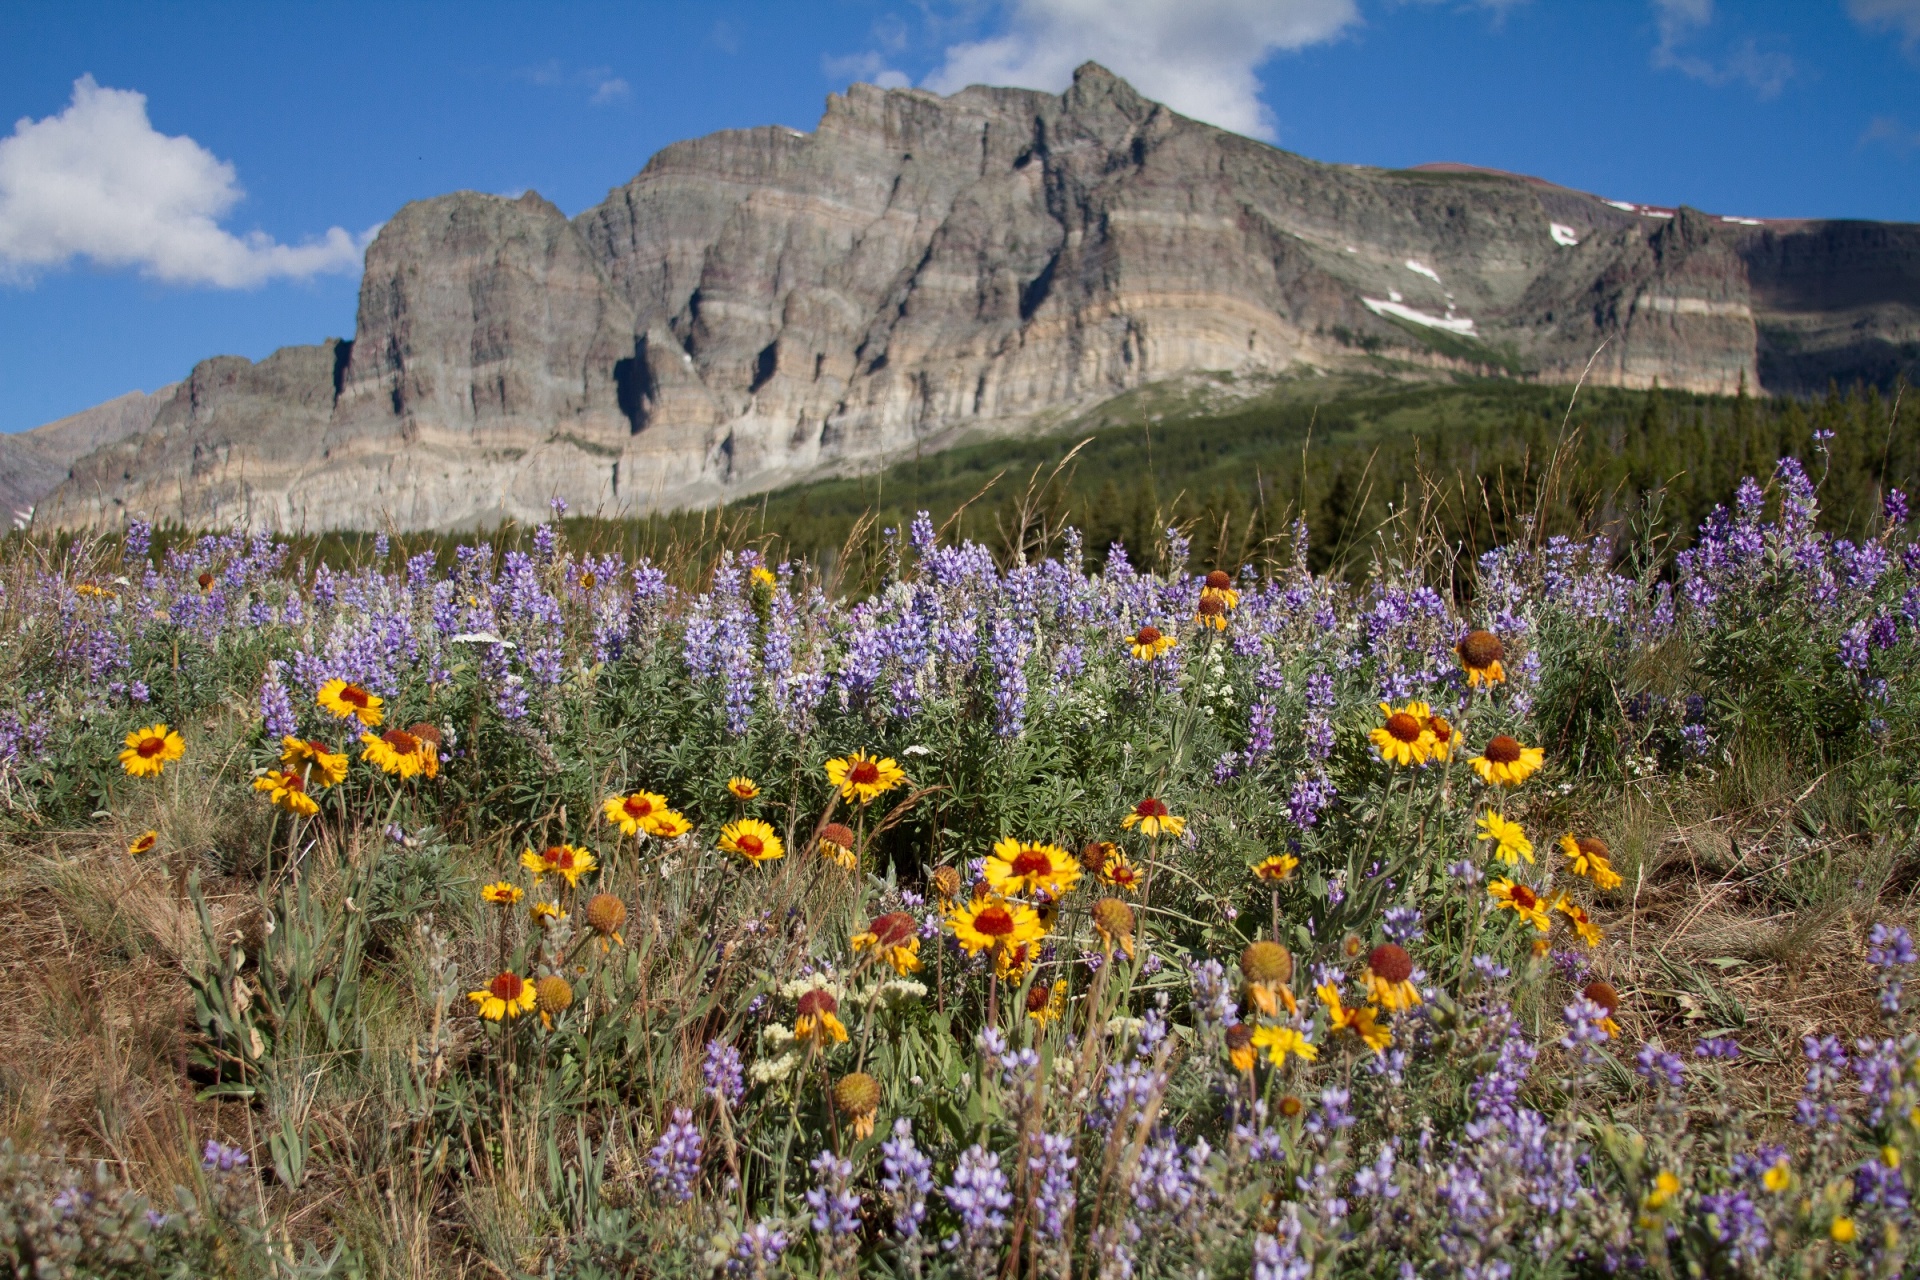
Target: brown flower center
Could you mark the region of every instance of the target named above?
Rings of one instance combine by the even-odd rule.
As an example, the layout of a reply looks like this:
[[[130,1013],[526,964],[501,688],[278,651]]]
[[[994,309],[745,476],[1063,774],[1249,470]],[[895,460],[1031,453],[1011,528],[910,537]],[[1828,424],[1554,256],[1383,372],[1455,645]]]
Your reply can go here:
[[[1385,727],[1390,735],[1398,741],[1409,744],[1418,741],[1422,731],[1421,722],[1413,716],[1404,712],[1396,712],[1388,717]]]
[[[1130,864],[1121,863],[1114,866],[1107,871],[1107,875],[1110,881],[1116,885],[1124,887],[1135,884],[1138,880],[1138,872]]]
[[[370,704],[370,696],[366,691],[355,685],[347,684],[340,692],[338,696],[341,701],[358,709],[367,709]]]
[[[550,847],[543,851],[542,858],[551,867],[557,870],[571,870],[575,864],[575,859],[573,851],[565,846]]]
[[[1516,739],[1506,735],[1499,735],[1489,741],[1484,751],[1484,758],[1491,763],[1500,764],[1513,764],[1521,758],[1522,746]]]
[[[518,974],[503,972],[495,977],[489,985],[489,991],[495,997],[503,1001],[512,1002],[519,999],[525,986],[524,981]]]
[[[1024,847],[1010,863],[1011,875],[1025,877],[1051,875],[1054,869],[1051,857],[1041,850]]]
[[[420,740],[407,731],[395,729],[382,734],[383,740],[396,751],[402,754],[409,755],[416,753],[420,747]]]
[[[442,740],[441,731],[434,725],[424,722],[419,722],[408,726],[407,731],[415,737],[421,740],[438,746]]]
[[[1428,728],[1439,743],[1448,743],[1453,735],[1450,723],[1440,716],[1431,716],[1428,721]]]
[[[282,773],[282,787],[286,790],[291,792],[304,793],[304,782],[298,774],[288,773]]]
[[[580,581],[581,587],[586,590],[592,590],[596,584],[596,576],[591,572],[581,574]]]
[[[1137,645],[1144,646],[1153,646],[1162,638],[1162,633],[1156,628],[1152,626],[1142,626],[1136,634],[1134,640]]]
[[[1048,1007],[1051,996],[1050,988],[1037,981],[1028,991],[1025,1002],[1027,1013],[1034,1014],[1042,1012]]]
[[[828,843],[844,848],[851,848],[856,838],[855,833],[842,823],[830,823],[821,829],[820,839]]]
[[[869,931],[880,945],[887,947],[895,947],[903,945],[909,941],[915,932],[915,923],[912,917],[905,913],[894,912],[876,918],[869,926]]]
[[[1410,977],[1412,970],[1411,958],[1403,948],[1391,942],[1375,948],[1369,955],[1368,966],[1376,976],[1388,982],[1397,983],[1405,981]]]
[[[1516,905],[1525,910],[1532,911],[1538,904],[1538,898],[1527,886],[1515,884],[1510,893],[1510,898]]]
[[[879,781],[880,773],[877,763],[867,759],[861,759],[852,763],[847,772],[848,780],[857,785],[873,785]]]
[[[1502,659],[1504,650],[1501,640],[1490,631],[1476,630],[1471,632],[1458,643],[1457,652],[1463,663],[1470,668],[1485,669]]]
[[[154,736],[149,736],[142,739],[135,749],[141,757],[149,759],[163,752],[166,746],[165,738]]]
[[[1154,818],[1165,817],[1169,815],[1169,811],[1165,805],[1156,798],[1148,798],[1139,802],[1136,807],[1135,812],[1140,818]]]
[[[1214,590],[1224,590],[1230,587],[1232,579],[1226,572],[1217,569],[1208,573],[1205,580],[1205,585]]]
[[[1226,1030],[1226,1042],[1230,1050],[1239,1050],[1247,1048],[1251,1045],[1253,1030],[1244,1023],[1234,1023]]]
[[[751,857],[759,857],[764,851],[764,843],[761,837],[752,833],[744,833],[737,837],[735,842],[739,850],[743,855]]]
[[[635,819],[645,818],[651,814],[653,810],[652,802],[644,796],[636,794],[628,796],[622,803],[622,807],[625,813]]]
[[[1225,613],[1225,603],[1218,596],[1206,595],[1200,600],[1197,607],[1198,614],[1203,617],[1215,617]]]
[[[799,998],[797,1007],[800,1015],[809,1017],[837,1013],[837,1000],[832,993],[821,988],[811,988]]]
[[[1004,907],[997,905],[990,905],[977,912],[972,923],[978,932],[992,937],[1001,938],[1009,936],[1014,932],[1015,923],[1011,912]]]
[[[1605,861],[1610,859],[1610,849],[1608,845],[1599,839],[1591,837],[1582,837],[1577,840],[1576,844],[1580,851],[1589,858]]]
[[[210,589],[214,579],[212,574],[207,572],[202,572],[197,579],[198,584],[203,591]]]
[[[1601,980],[1595,980],[1586,985],[1582,993],[1585,998],[1606,1010],[1609,1015],[1616,1012],[1620,1003],[1619,992],[1610,984]]]

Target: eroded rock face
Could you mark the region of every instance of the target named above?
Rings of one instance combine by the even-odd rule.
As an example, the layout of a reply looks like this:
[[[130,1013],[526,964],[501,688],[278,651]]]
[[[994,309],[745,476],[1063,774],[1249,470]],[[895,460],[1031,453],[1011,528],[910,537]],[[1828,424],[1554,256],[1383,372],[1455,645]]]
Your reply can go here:
[[[227,357],[200,365],[147,434],[82,460],[40,513],[51,524],[118,523],[126,514],[283,527],[458,527],[543,516],[550,496],[603,515],[709,503],[811,475],[872,465],[970,432],[1033,429],[1145,383],[1205,369],[1257,375],[1358,364],[1374,353],[1416,364],[1641,387],[1802,389],[1853,368],[1872,377],[1915,365],[1920,344],[1920,227],[1883,224],[1740,224],[1688,210],[1657,218],[1535,181],[1483,172],[1382,171],[1321,164],[1182,118],[1090,64],[1063,96],[974,87],[952,96],[860,86],[832,99],[813,134],[775,127],[726,132],[670,146],[605,201],[570,221],[540,197],[447,196],[403,208],[369,248],[354,341],[283,351],[254,367]]]

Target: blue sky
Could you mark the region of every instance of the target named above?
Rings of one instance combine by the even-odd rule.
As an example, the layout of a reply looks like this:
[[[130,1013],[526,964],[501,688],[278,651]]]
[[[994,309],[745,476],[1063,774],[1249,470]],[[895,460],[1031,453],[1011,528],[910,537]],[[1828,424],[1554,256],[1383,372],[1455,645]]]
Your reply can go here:
[[[0,122],[0,184],[0,430],[22,430],[129,390],[175,381],[210,354],[263,356],[278,346],[351,334],[363,237],[405,202],[461,188],[507,193],[535,188],[572,214],[597,202],[668,142],[718,129],[773,122],[810,130],[827,94],[857,79],[949,89],[974,79],[1058,89],[1078,61],[1093,56],[1174,106],[1322,160],[1394,166],[1449,159],[1531,173],[1611,197],[1752,216],[1825,216],[1920,220],[1920,0],[898,0],[589,4],[90,4],[7,0],[0,12]]]

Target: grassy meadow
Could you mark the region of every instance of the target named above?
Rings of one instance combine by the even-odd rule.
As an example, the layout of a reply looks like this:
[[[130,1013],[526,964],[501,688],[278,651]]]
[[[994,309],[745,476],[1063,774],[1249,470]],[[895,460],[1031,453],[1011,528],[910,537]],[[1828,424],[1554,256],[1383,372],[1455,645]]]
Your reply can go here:
[[[1907,503],[1920,463],[1912,406],[1852,393],[1812,403],[1582,390],[1480,384],[1259,395],[1199,418],[1141,396],[1055,437],[979,444],[724,510],[620,524],[569,517],[485,536],[288,539],[133,527],[108,539],[11,537],[0,549],[0,953],[14,1001],[0,1028],[0,1257],[16,1276],[1578,1277],[1912,1275],[1920,1256],[1907,1178],[1920,1150],[1920,1035],[1909,1000],[1920,845],[1920,549]]]

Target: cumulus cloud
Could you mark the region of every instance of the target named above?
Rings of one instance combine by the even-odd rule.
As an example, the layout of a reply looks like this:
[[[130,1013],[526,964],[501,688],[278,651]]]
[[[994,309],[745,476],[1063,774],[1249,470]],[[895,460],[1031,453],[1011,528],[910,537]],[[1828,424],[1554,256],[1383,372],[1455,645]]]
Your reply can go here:
[[[1855,21],[1870,28],[1889,30],[1899,33],[1909,51],[1920,45],[1920,0],[1848,0],[1848,11]]]
[[[1651,57],[1655,68],[1671,69],[1715,87],[1744,82],[1762,99],[1776,96],[1797,71],[1793,60],[1785,54],[1761,50],[1755,40],[1749,37],[1719,61],[1684,52],[1681,46],[1710,24],[1714,15],[1713,0],[1652,0],[1660,40]]]
[[[130,267],[168,283],[248,288],[276,278],[306,278],[320,273],[358,269],[368,234],[357,239],[337,226],[308,244],[282,245],[258,230],[241,237],[222,228],[218,221],[244,197],[233,168],[188,137],[161,135],[149,122],[144,94],[102,87],[88,75],[75,82],[68,108],[42,120],[20,118],[9,137],[0,138],[0,276],[20,280],[84,257],[103,267]]]
[[[878,53],[868,52],[841,56],[823,55],[821,62],[823,73],[832,81],[865,82],[884,88],[902,88],[910,86],[912,80],[902,72],[888,65],[888,60]]]
[[[927,87],[946,94],[975,83],[1061,91],[1070,81],[1074,67],[1091,58],[1126,78],[1143,93],[1186,114],[1232,130],[1267,138],[1275,137],[1275,121],[1260,99],[1257,68],[1275,53],[1329,41],[1360,20],[1355,0],[1013,0],[1008,31],[998,36],[949,46],[943,63],[926,81]]]

